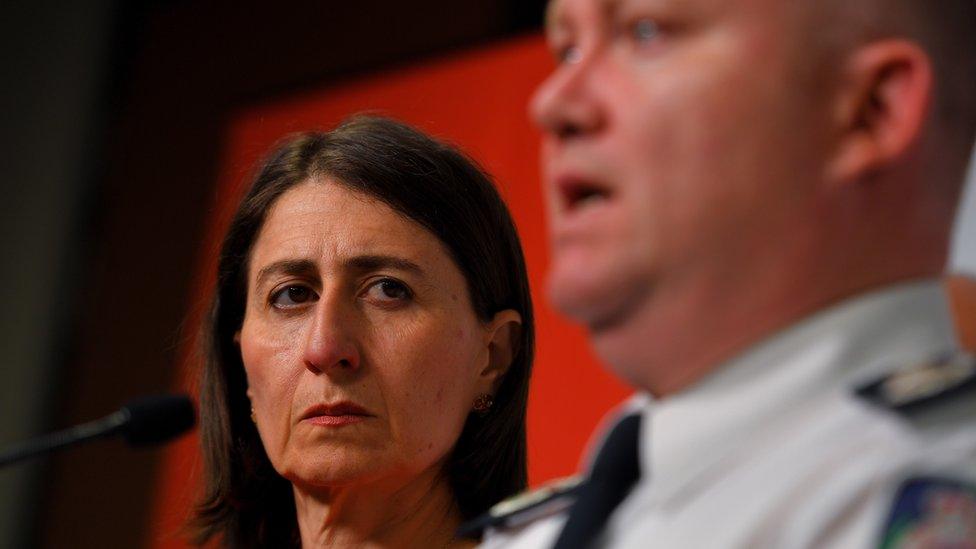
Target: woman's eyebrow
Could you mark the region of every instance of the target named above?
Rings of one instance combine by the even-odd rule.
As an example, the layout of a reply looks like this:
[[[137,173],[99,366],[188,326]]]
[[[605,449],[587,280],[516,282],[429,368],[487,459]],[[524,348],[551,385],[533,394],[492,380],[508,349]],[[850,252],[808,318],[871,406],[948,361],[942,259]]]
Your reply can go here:
[[[256,279],[256,286],[260,286],[267,278],[278,275],[306,275],[316,271],[316,266],[311,260],[305,259],[289,259],[274,262],[267,265],[258,272]]]
[[[345,262],[348,267],[357,271],[370,271],[382,269],[391,269],[405,271],[421,276],[425,275],[424,270],[416,263],[407,259],[400,257],[388,255],[361,255],[350,258]]]
[[[425,276],[425,271],[416,263],[405,258],[389,255],[361,255],[349,258],[343,262],[345,268],[353,271],[362,272],[373,271],[383,269],[391,269],[410,272],[419,276]],[[313,261],[306,259],[288,259],[273,262],[261,268],[256,277],[256,286],[260,286],[270,277],[285,275],[307,275],[317,272],[317,266]]]

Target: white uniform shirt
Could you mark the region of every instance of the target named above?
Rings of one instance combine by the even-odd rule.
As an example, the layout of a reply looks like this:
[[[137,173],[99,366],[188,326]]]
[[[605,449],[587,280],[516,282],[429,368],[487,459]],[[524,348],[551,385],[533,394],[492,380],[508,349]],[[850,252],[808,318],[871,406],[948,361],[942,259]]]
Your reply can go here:
[[[928,474],[967,480],[976,479],[976,399],[962,399],[932,414],[909,418],[857,396],[853,389],[901,367],[958,349],[943,287],[933,282],[902,285],[849,300],[802,321],[758,345],[688,390],[658,402],[638,395],[626,407],[641,406],[644,415],[640,444],[641,480],[610,518],[597,546],[617,548],[875,548],[900,484],[907,478]],[[565,511],[514,530],[488,531],[482,548],[551,547],[565,522]]]

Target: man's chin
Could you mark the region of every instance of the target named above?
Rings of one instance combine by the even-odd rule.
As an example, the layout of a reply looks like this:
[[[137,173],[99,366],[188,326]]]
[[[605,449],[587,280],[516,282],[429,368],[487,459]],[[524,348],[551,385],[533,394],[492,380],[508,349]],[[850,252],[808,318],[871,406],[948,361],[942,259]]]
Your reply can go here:
[[[628,309],[625,297],[626,293],[617,285],[609,283],[591,275],[582,275],[578,273],[561,273],[554,271],[549,276],[548,287],[549,299],[557,311],[588,328],[592,332],[603,330],[611,327],[620,321]]]

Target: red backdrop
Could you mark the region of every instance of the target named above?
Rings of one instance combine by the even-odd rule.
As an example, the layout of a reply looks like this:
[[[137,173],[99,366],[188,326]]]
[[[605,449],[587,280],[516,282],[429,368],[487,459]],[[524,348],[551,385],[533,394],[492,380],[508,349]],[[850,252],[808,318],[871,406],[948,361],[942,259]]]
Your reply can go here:
[[[399,118],[462,147],[492,173],[516,220],[526,254],[537,316],[537,359],[534,366],[528,419],[530,483],[534,484],[573,473],[590,432],[609,408],[626,396],[628,390],[599,368],[580,329],[570,325],[553,312],[544,298],[544,278],[548,260],[537,162],[538,134],[526,118],[526,105],[533,90],[552,67],[549,55],[540,37],[528,37],[418,65],[376,74],[311,92],[283,95],[242,109],[229,120],[210,227],[202,241],[195,301],[187,325],[194,333],[212,286],[217,245],[250,172],[263,154],[278,140],[289,133],[311,129],[328,129],[352,113],[371,111]],[[170,449],[166,455],[151,537],[152,547],[183,547],[179,530],[197,492],[200,469],[196,437],[188,437]],[[181,367],[188,386],[196,367],[192,344],[187,343]]]

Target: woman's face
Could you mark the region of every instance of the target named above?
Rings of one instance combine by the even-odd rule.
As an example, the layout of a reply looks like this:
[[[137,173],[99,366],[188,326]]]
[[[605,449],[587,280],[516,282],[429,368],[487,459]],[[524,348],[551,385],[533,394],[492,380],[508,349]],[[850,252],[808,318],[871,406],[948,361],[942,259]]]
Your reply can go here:
[[[499,322],[482,323],[473,312],[464,278],[437,237],[378,200],[327,180],[302,183],[283,194],[271,209],[250,254],[246,313],[239,339],[252,404],[263,445],[276,470],[297,485],[312,489],[410,477],[441,464],[457,439],[476,396],[492,389],[502,372],[495,356]]]

